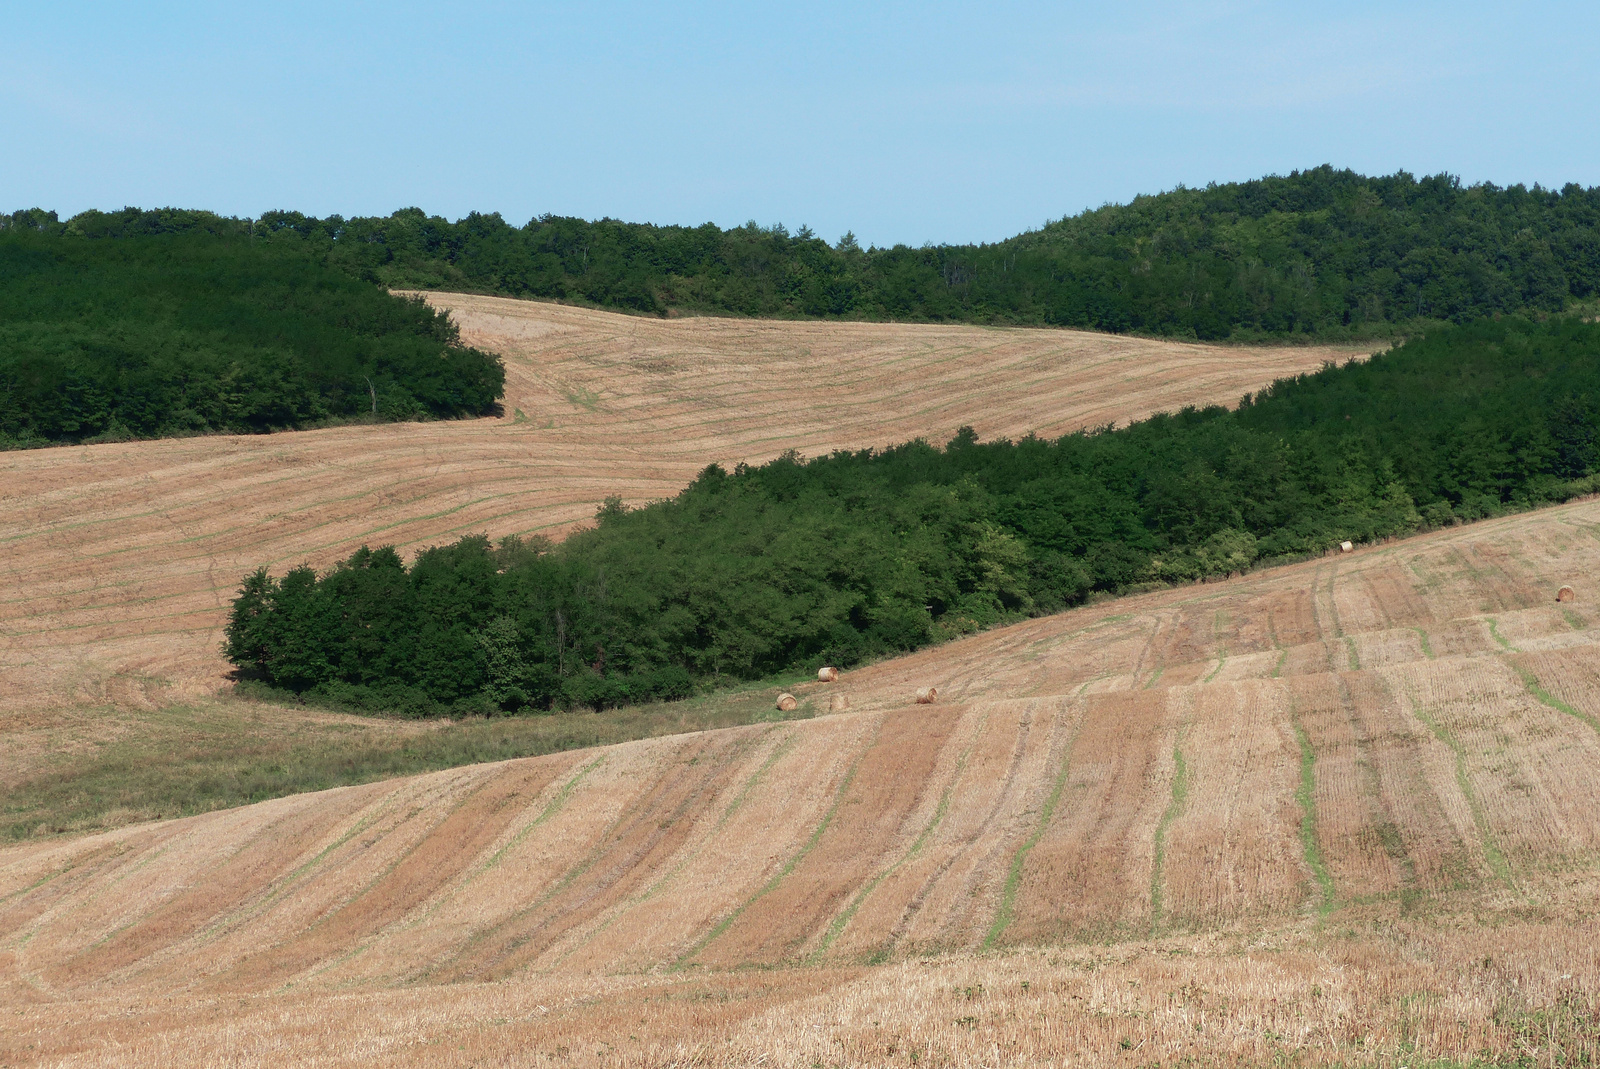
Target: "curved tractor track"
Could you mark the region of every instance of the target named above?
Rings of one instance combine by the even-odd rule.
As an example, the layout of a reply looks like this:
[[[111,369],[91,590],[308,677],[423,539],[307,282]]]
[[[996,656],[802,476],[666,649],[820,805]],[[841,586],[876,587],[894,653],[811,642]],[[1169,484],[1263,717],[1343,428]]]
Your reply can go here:
[[[82,703],[142,709],[211,694],[223,681],[219,627],[242,574],[264,563],[279,571],[304,561],[325,567],[367,542],[414,549],[469,533],[561,533],[590,518],[601,499],[615,493],[632,503],[674,495],[707,463],[763,462],[792,447],[808,454],[889,444],[921,436],[942,443],[967,423],[985,437],[1061,433],[1189,404],[1229,403],[1273,380],[1351,353],[1318,348],[1230,348],[1051,330],[691,319],[666,321],[497,298],[432,293],[428,299],[451,310],[465,340],[503,353],[508,375],[503,419],[348,427],[265,436],[223,436],[0,453],[0,711],[32,711]]]
[[[1270,1060],[1286,1041],[1316,1062],[1518,1050],[1516,1005],[1595,1006],[1600,993],[1594,915],[1600,860],[1600,613],[1600,504],[1584,502],[1210,584],[1149,594],[1008,627],[845,675],[854,712],[441,772],[0,852],[0,988],[32,1040],[62,1062],[214,1061],[274,1047],[331,1064],[464,1064],[513,1056],[538,1064],[729,1064],[894,1063],[916,1048],[950,1064],[1100,1062],[1143,1044],[1142,1060]],[[942,705],[911,705],[915,686],[938,685]],[[1554,603],[1561,582],[1579,587],[1577,603]],[[1492,933],[1459,919],[1500,916]],[[68,1023],[90,1017],[104,1024],[90,1035]]]

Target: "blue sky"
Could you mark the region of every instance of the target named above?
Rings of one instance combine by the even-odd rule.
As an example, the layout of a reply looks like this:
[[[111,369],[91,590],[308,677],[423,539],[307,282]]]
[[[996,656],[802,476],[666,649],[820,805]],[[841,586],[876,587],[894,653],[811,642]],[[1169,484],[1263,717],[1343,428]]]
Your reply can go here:
[[[1470,181],[1600,185],[1600,5],[1467,3],[654,4],[650,3],[2,4],[0,210],[176,205],[249,216],[279,206],[318,214],[381,214],[409,204],[449,216],[496,210],[517,226],[542,212],[666,223],[806,223],[831,241],[848,228],[875,244],[996,240],[1088,207],[1174,186],[1256,177],[1329,162],[1368,173],[1448,171]]]

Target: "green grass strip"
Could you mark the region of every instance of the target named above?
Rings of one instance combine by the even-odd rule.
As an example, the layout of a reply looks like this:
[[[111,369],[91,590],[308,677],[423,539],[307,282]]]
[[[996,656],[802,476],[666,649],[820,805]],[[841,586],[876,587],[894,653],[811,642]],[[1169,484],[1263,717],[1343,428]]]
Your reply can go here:
[[[739,791],[729,803],[713,828],[713,833],[720,830],[743,805],[748,797],[775,764],[793,750],[798,741],[798,735],[791,729],[786,737],[781,740],[756,771],[749,776]]]
[[[811,851],[817,844],[830,826],[852,783],[862,760],[873,745],[869,743],[856,757],[847,771],[837,790],[833,801],[823,818],[806,842],[771,879],[678,958],[670,968],[675,971],[682,968],[730,928],[735,921],[758,900],[777,888]],[[878,731],[883,727],[880,719]]]
[[[720,831],[745,802],[750,794],[773,766],[793,749],[799,737],[791,731],[772,751],[757,770],[748,777],[735,796],[728,804],[712,828],[711,836]],[[630,906],[649,900],[663,887],[672,880],[698,856],[704,844],[685,856],[670,872],[660,878],[636,898],[629,902]],[[614,914],[604,922],[600,930],[611,923],[618,914]]]
[[[252,914],[259,914],[266,907],[271,905],[304,875],[317,866],[326,858],[388,813],[395,805],[394,794],[388,794],[376,811],[366,812],[341,835],[312,858],[304,862],[269,889],[267,893],[251,910]],[[219,920],[202,933],[208,938],[229,921]]]
[[[1050,823],[1064,790],[1070,769],[1072,752],[1082,723],[1082,718],[1068,742],[1061,766],[1033,833],[1018,849],[1012,858],[995,918],[983,944],[984,948],[993,947],[1014,918],[1014,906],[1026,857],[1042,838]]]
[[[0,906],[12,899],[25,895],[80,867],[86,859],[80,857],[72,860],[63,867],[38,878],[32,883],[4,895],[0,895]]]
[[[1269,611],[1267,621],[1269,638],[1274,649],[1279,651],[1279,656],[1270,675],[1270,678],[1279,678],[1287,660],[1288,649],[1282,645],[1276,633],[1275,623]]]
[[[659,878],[642,892],[611,913],[591,932],[559,958],[554,965],[558,966],[603,932],[627,910],[649,900],[680,875],[699,855],[706,843],[702,843],[684,857],[667,873]],[[793,748],[797,741],[797,735],[791,731],[747,780],[725,809],[712,829],[711,835],[715,835],[744,803],[749,794],[773,765]]]
[[[907,862],[920,855],[927,841],[942,822],[948,811],[949,801],[955,785],[959,780],[975,742],[959,757],[951,780],[942,792],[934,813],[917,838],[902,856],[858,891],[848,907],[833,921],[816,949],[807,959],[807,964],[816,964],[843,932],[866,899],[886,879]]]
[[[1151,936],[1158,934],[1164,907],[1164,868],[1166,837],[1170,826],[1181,812],[1187,798],[1188,789],[1186,764],[1181,751],[1181,733],[1173,749],[1174,769],[1170,799],[1155,832],[1154,851],[1150,888],[1151,910]]]
[[[1469,805],[1486,859],[1493,873],[1514,891],[1515,885],[1508,861],[1495,842],[1482,809],[1481,803],[1472,789],[1466,771],[1464,749],[1451,733],[1431,717],[1418,705],[1413,708],[1417,716],[1434,734],[1442,742],[1450,748],[1454,756],[1456,779]]]
[[[1220,672],[1226,663],[1227,659],[1227,650],[1220,651],[1218,664],[1203,680],[1204,683],[1210,683]]]
[[[1520,676],[1527,690],[1544,705],[1578,719],[1597,732],[1600,732],[1600,721],[1593,716],[1579,710],[1551,694],[1543,688],[1535,674],[1521,665],[1513,664],[1512,666]]]
[[[1347,646],[1348,652],[1349,666],[1352,671],[1360,671],[1361,667],[1359,655],[1357,648],[1351,636],[1345,636],[1344,640]]]
[[[605,758],[601,756],[594,759],[579,769],[559,790],[556,795],[531,822],[525,825],[503,846],[481,864],[468,878],[468,882],[498,865],[504,857],[522,843],[533,831],[560,811],[578,786],[586,777],[603,763]]]
[[[1518,652],[1516,648],[1513,644],[1500,634],[1496,620],[1491,617],[1488,621],[1488,628],[1491,635],[1498,644],[1505,650],[1509,652]]]
[[[1411,630],[1415,631],[1419,636],[1421,649],[1427,659],[1431,660],[1435,658],[1435,654],[1431,647],[1429,635],[1422,627],[1412,626]]]
[[[1291,723],[1300,751],[1300,782],[1296,791],[1296,797],[1302,809],[1300,833],[1305,861],[1312,872],[1320,890],[1319,915],[1325,916],[1335,908],[1336,900],[1334,884],[1320,850],[1314,794],[1316,756],[1308,735],[1295,713],[1291,712]]]
[[[1334,637],[1345,637],[1337,606],[1335,589],[1338,572],[1338,567],[1336,563],[1332,568],[1327,586],[1328,598],[1328,603],[1333,624]]]
[[[505,855],[522,843],[533,831],[560,811],[580,783],[595,769],[604,763],[605,759],[602,755],[585,765],[565,783],[537,817],[519,830],[514,837],[476,868],[449,892],[449,898],[459,894],[466,886],[499,864]],[[515,921],[536,911],[567,886],[593,861],[568,872],[557,884],[547,888],[535,901],[487,929],[475,933],[448,960],[437,963],[425,971],[420,978],[425,980],[441,969],[463,957],[469,950],[483,944],[494,932],[502,930]],[[441,896],[425,914],[406,927],[414,927],[442,907],[447,899]],[[507,952],[517,949],[526,942],[526,938],[510,943]]]
[[[419,916],[402,926],[402,930],[410,930],[433,915],[468,885],[498,865],[508,853],[517,848],[533,831],[556,815],[564,806],[580,783],[605,761],[602,755],[584,765],[564,783],[534,819],[520,828],[512,838],[437,899]],[[480,943],[487,934],[480,932],[468,940],[468,947]],[[365,944],[346,954],[342,961],[352,958],[366,949]],[[518,917],[536,907],[538,903],[518,912]],[[549,897],[548,892],[539,902]]]

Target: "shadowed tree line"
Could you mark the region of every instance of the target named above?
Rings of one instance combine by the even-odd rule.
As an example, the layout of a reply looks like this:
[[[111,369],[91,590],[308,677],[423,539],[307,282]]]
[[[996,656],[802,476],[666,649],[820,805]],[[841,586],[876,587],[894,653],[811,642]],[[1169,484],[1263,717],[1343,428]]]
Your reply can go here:
[[[408,567],[392,548],[364,548],[324,575],[302,566],[279,578],[262,569],[246,579],[227,628],[227,655],[245,676],[356,707],[427,713],[606,706],[681,695],[724,681],[905,651],[1011,619],[1060,610],[1093,594],[1222,576],[1263,562],[1322,552],[1343,539],[1364,541],[1558,500],[1595,489],[1600,410],[1600,324],[1506,319],[1442,328],[1372,358],[1277,382],[1236,409],[1192,408],[1129,425],[1045,440],[981,442],[967,429],[941,449],[922,442],[804,460],[793,453],[758,467],[708,468],[678,496],[631,510],[610,499],[592,527],[555,546],[542,540],[468,538],[422,552]]]
[[[69,225],[57,224],[45,212],[0,216],[0,447],[218,432],[259,432],[362,417],[391,420],[475,415],[493,410],[503,388],[504,370],[496,356],[461,346],[448,316],[328,263],[326,257],[298,242],[258,241],[234,222],[201,213],[168,212],[79,217]]]

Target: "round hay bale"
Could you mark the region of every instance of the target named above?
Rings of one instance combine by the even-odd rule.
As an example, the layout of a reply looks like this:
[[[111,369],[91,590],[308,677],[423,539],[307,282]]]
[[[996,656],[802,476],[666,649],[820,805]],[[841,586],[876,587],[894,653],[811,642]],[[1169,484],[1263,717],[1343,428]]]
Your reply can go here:
[[[938,694],[937,688],[932,686],[918,689],[916,693],[915,700],[917,704],[932,704],[936,702]]]
[[[1348,553],[1353,551],[1353,545],[1351,541],[1346,540],[1341,542],[1339,547],[1341,552]]]
[[[1570,586],[1564,585],[1557,591],[1556,600],[1559,602],[1571,602],[1576,600],[1576,595],[1574,589]]]
[[[850,706],[849,697],[843,694],[837,693],[830,697],[830,711],[835,713],[847,711]]]
[[[829,666],[819,669],[817,678],[821,682],[836,682],[839,676],[838,668]]]
[[[786,693],[781,693],[778,697],[776,703],[776,708],[780,711],[787,712],[795,710],[798,706],[798,701],[792,694]]]

